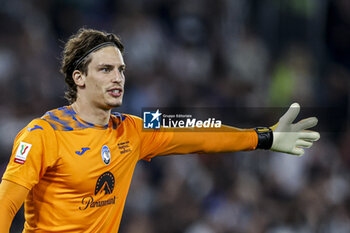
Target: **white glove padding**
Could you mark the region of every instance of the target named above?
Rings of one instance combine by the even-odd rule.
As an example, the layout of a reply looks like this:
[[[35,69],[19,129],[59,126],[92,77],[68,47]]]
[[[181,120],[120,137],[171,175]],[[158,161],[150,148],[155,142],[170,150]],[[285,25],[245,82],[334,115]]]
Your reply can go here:
[[[297,103],[293,103],[285,114],[281,117],[277,126],[275,130],[273,130],[273,143],[271,147],[272,151],[287,153],[300,156],[304,154],[304,148],[308,148],[312,146],[313,141],[317,141],[320,137],[319,133],[314,131],[306,130],[317,125],[318,121],[317,117],[312,117],[301,120],[293,125],[292,123],[296,118],[300,111],[300,105]]]

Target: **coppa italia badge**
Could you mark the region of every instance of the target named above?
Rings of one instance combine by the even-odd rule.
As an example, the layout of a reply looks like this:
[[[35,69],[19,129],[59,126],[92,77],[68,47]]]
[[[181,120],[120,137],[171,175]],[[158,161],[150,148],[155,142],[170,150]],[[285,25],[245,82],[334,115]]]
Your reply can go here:
[[[28,154],[32,146],[31,144],[23,142],[20,142],[19,146],[16,152],[14,162],[21,164],[24,164],[26,160]]]

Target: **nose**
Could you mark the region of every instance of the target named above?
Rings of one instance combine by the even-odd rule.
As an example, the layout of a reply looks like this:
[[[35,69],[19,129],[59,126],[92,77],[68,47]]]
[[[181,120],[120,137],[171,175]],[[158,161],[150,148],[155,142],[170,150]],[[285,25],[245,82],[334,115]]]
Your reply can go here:
[[[112,75],[114,75],[113,80],[113,82],[117,83],[121,83],[124,79],[124,77],[123,73],[118,70],[116,70],[116,72]]]

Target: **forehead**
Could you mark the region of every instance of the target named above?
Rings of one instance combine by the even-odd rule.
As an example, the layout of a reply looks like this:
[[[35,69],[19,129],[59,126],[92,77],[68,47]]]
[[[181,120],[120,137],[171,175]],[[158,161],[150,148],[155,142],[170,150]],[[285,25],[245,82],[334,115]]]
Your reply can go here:
[[[124,65],[124,62],[123,57],[120,51],[117,47],[113,46],[106,46],[108,47],[104,47],[90,54],[91,58],[92,59],[90,64],[98,65],[101,64],[120,65]]]

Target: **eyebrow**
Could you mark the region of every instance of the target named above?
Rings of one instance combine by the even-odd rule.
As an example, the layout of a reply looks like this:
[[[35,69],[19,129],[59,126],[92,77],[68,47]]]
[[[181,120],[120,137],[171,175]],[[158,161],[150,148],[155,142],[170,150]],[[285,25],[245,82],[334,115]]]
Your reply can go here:
[[[116,67],[116,65],[108,64],[105,63],[97,65],[97,67],[106,67],[111,68]],[[127,68],[126,67],[126,65],[124,64],[122,64],[118,66],[118,69],[122,68],[123,69]]]

